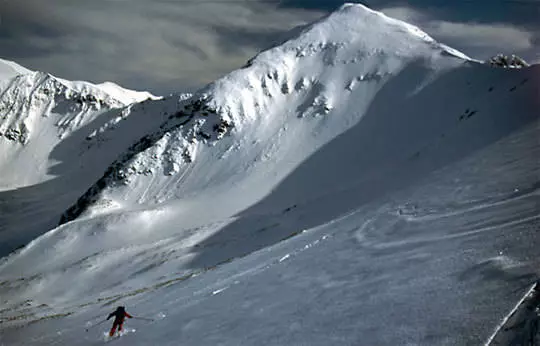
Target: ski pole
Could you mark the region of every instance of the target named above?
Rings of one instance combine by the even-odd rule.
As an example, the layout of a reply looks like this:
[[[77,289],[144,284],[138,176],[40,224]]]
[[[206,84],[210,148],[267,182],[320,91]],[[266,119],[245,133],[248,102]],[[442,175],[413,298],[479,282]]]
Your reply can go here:
[[[88,330],[103,323],[107,321],[107,319],[104,320],[91,326],[86,328],[86,332],[88,332]]]
[[[132,318],[137,319],[138,319],[150,321],[154,321],[154,319],[141,317],[135,317],[135,316]]]

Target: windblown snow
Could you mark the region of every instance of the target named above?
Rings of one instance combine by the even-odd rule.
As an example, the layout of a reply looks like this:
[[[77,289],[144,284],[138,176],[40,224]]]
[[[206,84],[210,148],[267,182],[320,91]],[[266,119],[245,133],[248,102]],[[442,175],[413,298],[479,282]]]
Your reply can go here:
[[[42,72],[32,72],[9,61],[0,61],[0,251],[4,257],[0,265],[0,343],[26,345],[99,343],[108,324],[84,331],[107,316],[116,305],[124,305],[131,314],[153,320],[131,319],[125,323],[135,329],[114,342],[119,344],[202,345],[391,345],[402,344],[441,345],[482,344],[538,276],[540,157],[539,129],[540,69],[538,65],[517,69],[497,68],[473,59],[435,40],[418,28],[357,4],[349,4],[295,33],[285,42],[250,59],[246,65],[191,95],[180,94],[159,98],[145,92],[130,91],[112,83],[69,82]]]

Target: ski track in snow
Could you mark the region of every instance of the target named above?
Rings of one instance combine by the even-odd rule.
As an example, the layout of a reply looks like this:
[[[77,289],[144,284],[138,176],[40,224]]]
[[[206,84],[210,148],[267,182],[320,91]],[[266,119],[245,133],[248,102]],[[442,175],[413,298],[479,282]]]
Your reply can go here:
[[[490,201],[485,203],[472,201],[462,206],[454,206],[455,210],[447,212],[441,211],[440,212],[428,210],[423,211],[415,210],[414,214],[409,215],[405,213],[400,215],[408,221],[413,222],[421,222],[434,220],[442,218],[459,216],[465,214],[490,208],[500,206],[504,207],[507,204],[523,199],[540,196],[540,191],[537,187],[535,190],[520,194],[496,201]]]

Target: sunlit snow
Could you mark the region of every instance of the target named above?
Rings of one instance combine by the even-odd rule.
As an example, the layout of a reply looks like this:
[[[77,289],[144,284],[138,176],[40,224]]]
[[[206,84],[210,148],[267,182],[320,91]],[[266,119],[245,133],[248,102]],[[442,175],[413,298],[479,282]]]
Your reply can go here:
[[[486,343],[538,277],[539,256],[540,150],[540,65],[512,70],[488,66],[436,41],[416,27],[358,5],[347,4],[321,20],[294,33],[289,40],[254,57],[244,66],[191,95],[181,94],[159,98],[144,92],[132,92],[111,83],[97,84],[64,81],[44,73],[12,68],[13,63],[0,61],[0,175],[0,289],[0,345],[95,344],[105,343],[110,323],[98,324],[119,304],[139,318],[126,320],[126,332],[114,342],[118,345],[471,345]]]

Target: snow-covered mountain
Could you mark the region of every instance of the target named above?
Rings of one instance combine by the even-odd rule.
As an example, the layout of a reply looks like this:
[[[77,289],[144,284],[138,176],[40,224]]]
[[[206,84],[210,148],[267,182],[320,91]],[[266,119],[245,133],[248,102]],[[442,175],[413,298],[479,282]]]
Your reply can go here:
[[[537,253],[539,165],[538,120],[540,66],[517,69],[502,69],[472,59],[436,41],[417,28],[359,5],[347,5],[250,60],[245,66],[191,95],[174,95],[159,99],[147,94],[130,92],[110,84],[72,83],[5,63],[6,78],[0,100],[8,110],[1,120],[0,165],[0,221],[5,253],[20,243],[35,239],[0,263],[1,327],[7,341],[14,344],[95,343],[99,330],[80,336],[85,324],[120,302],[135,314],[153,316],[155,320],[119,341],[131,344],[158,344],[235,345],[260,343],[269,345],[390,344],[476,344],[485,341],[522,293],[514,290],[535,277],[540,258]]]
[[[85,82],[71,82],[40,72],[32,72],[11,62],[1,60],[0,69],[6,72],[1,75],[0,86],[0,177],[0,199],[5,202],[0,204],[0,253],[4,255],[54,227],[63,211],[79,197],[103,172],[110,162],[148,131],[156,128],[168,116],[164,113],[177,109],[177,101],[172,97],[167,100],[160,99],[146,92],[137,92],[124,89],[112,83],[96,85]],[[22,209],[27,211],[23,215],[13,212]],[[179,100],[188,96],[179,94]],[[150,100],[155,101],[150,105],[146,104]]]
[[[146,92],[135,92],[124,89],[112,83],[106,83],[95,85],[85,82],[70,82],[42,72],[32,72],[11,62],[0,60],[0,111],[2,115],[0,126],[0,135],[4,141],[1,149],[0,172],[3,178],[0,189],[26,186],[44,181],[48,179],[46,157],[62,138],[91,123],[102,113],[115,109],[123,108],[127,105],[156,97]],[[30,164],[26,169],[18,165],[20,161],[22,166]]]

